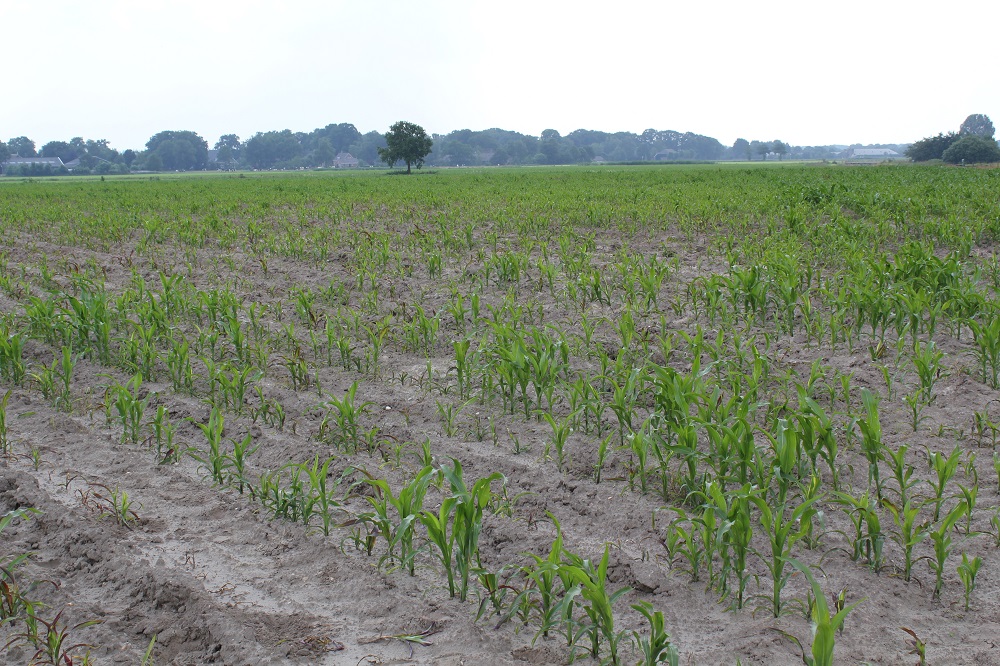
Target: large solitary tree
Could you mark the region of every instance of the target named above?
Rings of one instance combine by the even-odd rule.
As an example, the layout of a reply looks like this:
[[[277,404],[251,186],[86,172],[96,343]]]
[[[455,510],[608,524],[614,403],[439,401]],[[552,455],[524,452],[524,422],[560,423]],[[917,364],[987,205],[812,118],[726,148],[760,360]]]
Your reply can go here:
[[[398,161],[406,162],[407,174],[411,173],[411,166],[421,167],[427,155],[431,152],[433,141],[421,126],[405,121],[399,121],[391,126],[389,132],[385,135],[386,147],[378,149],[379,158],[391,167]]]

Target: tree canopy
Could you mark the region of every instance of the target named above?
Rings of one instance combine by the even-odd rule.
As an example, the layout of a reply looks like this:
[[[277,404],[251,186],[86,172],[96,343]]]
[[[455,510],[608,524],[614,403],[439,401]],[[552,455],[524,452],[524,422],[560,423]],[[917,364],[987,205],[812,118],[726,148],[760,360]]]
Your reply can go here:
[[[423,164],[425,159],[432,149],[433,141],[422,127],[413,123],[405,121],[398,121],[391,126],[389,132],[385,135],[386,147],[377,149],[379,157],[390,167],[399,161],[405,162],[407,167],[407,174],[411,173],[411,165],[415,165],[419,169]]]
[[[942,159],[949,164],[967,163],[993,163],[1000,162],[1000,148],[995,140],[990,137],[976,134],[969,134],[959,139],[943,152]]]
[[[963,136],[968,135],[976,135],[990,138],[994,137],[995,129],[993,124],[988,116],[984,114],[970,114],[960,126],[959,134]]]
[[[206,141],[193,131],[162,131],[150,138],[146,145],[148,156],[156,155],[162,164],[162,168],[169,170],[187,170],[204,168],[206,164],[208,155],[208,145]]]
[[[279,132],[257,133],[244,144],[242,151],[247,163],[255,168],[262,169],[274,167],[276,163],[291,160],[300,154],[301,148],[298,137],[287,129]]]
[[[941,159],[945,151],[960,138],[953,131],[946,134],[939,133],[937,136],[924,138],[914,143],[906,150],[905,155],[914,161],[925,161],[937,159]]]
[[[11,156],[15,156],[25,158],[36,157],[37,155],[34,141],[25,136],[21,136],[10,139],[7,144]]]

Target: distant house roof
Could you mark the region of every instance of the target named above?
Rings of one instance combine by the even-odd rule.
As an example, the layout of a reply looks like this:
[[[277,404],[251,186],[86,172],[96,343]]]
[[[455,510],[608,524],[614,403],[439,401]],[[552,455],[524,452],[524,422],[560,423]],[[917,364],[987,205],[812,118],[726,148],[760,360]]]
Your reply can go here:
[[[653,158],[654,161],[658,161],[671,160],[676,158],[679,153],[677,150],[670,149],[666,149],[659,152],[654,155]]]
[[[359,161],[347,152],[342,152],[337,154],[334,160],[334,166],[338,168],[356,167],[359,165]]]
[[[5,166],[26,165],[46,165],[57,168],[66,166],[60,157],[30,157],[28,158],[15,156],[8,159],[4,164]]]
[[[898,152],[891,149],[883,148],[856,148],[852,150],[851,157],[859,158],[872,157],[898,157],[900,156]]]

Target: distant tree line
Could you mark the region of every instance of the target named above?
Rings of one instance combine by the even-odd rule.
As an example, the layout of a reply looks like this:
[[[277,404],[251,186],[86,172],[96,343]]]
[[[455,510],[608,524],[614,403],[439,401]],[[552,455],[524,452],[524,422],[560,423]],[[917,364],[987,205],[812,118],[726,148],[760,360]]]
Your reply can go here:
[[[225,134],[212,146],[193,130],[161,131],[149,138],[143,150],[115,151],[106,140],[85,140],[79,136],[68,141],[52,141],[37,149],[34,142],[24,135],[0,143],[0,164],[12,157],[58,157],[76,173],[110,174],[143,171],[179,171],[213,169],[294,169],[330,167],[354,161],[337,159],[349,153],[358,166],[376,166],[387,149],[386,135],[376,131],[362,133],[351,123],[338,123],[305,132],[286,130],[259,132],[244,140],[235,134]],[[519,165],[549,165],[599,162],[618,163],[665,161],[777,161],[789,159],[837,159],[861,145],[793,146],[781,140],[738,139],[727,148],[714,138],[689,132],[648,129],[641,133],[613,132],[579,129],[564,135],[553,129],[543,130],[538,137],[492,127],[484,130],[459,129],[446,134],[431,134],[432,147],[423,164],[430,166]],[[905,153],[914,160],[942,159],[954,143],[965,142],[947,155],[949,160],[979,160],[991,158],[990,146],[996,150],[992,123],[982,114],[971,115],[957,132],[930,137],[909,146],[883,145],[865,147],[887,147]],[[8,165],[4,172],[9,175],[46,175],[68,171],[37,165]]]

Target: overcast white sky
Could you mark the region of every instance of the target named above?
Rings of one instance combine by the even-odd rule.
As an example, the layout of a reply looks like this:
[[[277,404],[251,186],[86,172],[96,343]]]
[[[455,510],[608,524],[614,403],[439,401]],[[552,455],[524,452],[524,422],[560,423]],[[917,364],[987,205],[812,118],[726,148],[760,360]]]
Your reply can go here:
[[[647,128],[696,132],[730,145],[737,137],[811,145],[838,143],[908,142],[957,127],[970,113],[986,113],[1000,126],[1000,56],[997,45],[999,1],[920,2],[912,0],[701,0],[587,2],[506,0],[498,3],[469,0],[240,0],[0,0],[3,54],[0,69],[0,139],[26,135],[38,144],[79,136],[108,139],[116,149],[139,148],[160,130],[194,130],[213,144],[221,134],[234,133],[245,139],[262,130],[308,131],[332,123],[351,122],[361,131],[386,131],[395,120],[411,120],[433,133],[496,127],[537,135],[545,128],[640,132]]]

